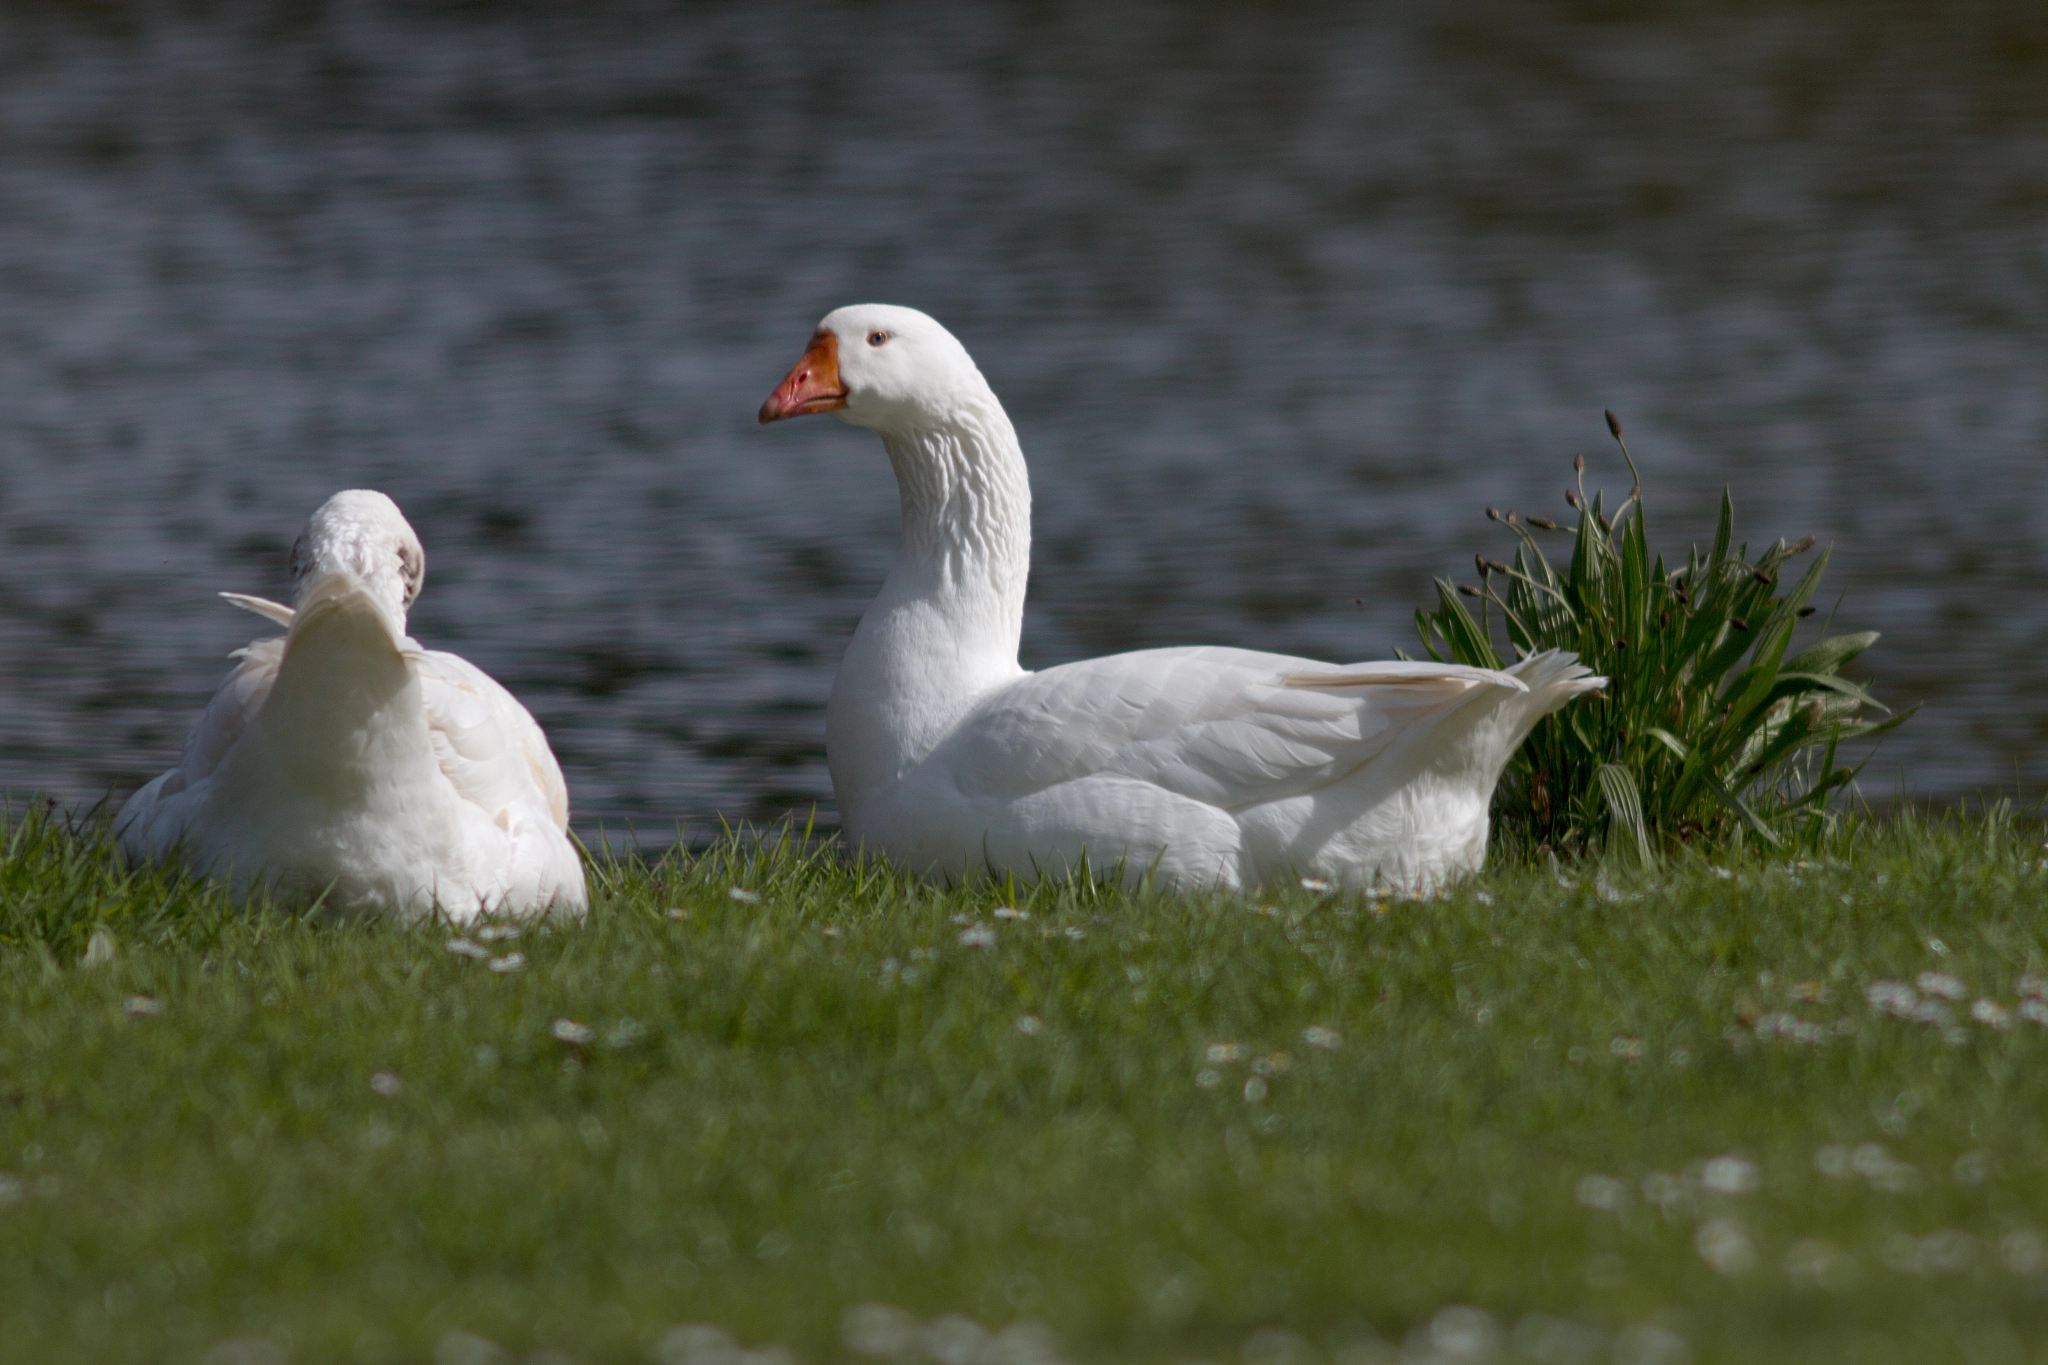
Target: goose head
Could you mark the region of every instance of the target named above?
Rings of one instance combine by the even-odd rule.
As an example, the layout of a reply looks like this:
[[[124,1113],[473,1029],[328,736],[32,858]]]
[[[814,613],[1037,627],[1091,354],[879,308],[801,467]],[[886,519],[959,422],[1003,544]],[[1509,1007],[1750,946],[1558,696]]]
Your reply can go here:
[[[395,503],[385,493],[369,490],[346,490],[336,493],[316,510],[291,549],[290,564],[294,605],[299,605],[312,586],[332,573],[347,572],[363,580],[382,603],[394,612],[402,630],[407,610],[420,592],[424,574],[424,552],[418,537]]]
[[[963,410],[993,398],[989,387],[962,344],[934,319],[916,309],[886,304],[855,304],[837,309],[823,318],[801,360],[761,406],[760,423],[829,411],[845,422],[886,433],[942,427]]]

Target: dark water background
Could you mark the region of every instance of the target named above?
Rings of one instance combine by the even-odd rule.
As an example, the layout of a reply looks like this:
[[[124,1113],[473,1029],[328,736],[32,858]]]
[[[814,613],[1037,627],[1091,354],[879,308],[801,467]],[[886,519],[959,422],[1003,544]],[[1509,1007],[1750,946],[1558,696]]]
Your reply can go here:
[[[414,634],[497,673],[548,727],[584,826],[766,818],[831,802],[821,732],[832,668],[892,552],[895,494],[874,438],[821,420],[757,430],[752,414],[829,307],[871,298],[923,306],[963,336],[1015,416],[1034,468],[1039,523],[1025,662],[1169,642],[1229,642],[1350,660],[1408,647],[1432,578],[1507,547],[1479,515],[1484,503],[1557,511],[1575,450],[1621,486],[1599,409],[1622,412],[1647,480],[1655,541],[1705,538],[1724,481],[1752,540],[1814,532],[1838,546],[1825,601],[1887,637],[1869,660],[1881,696],[1928,707],[1878,755],[1869,785],[1940,798],[2042,790],[2048,756],[2048,6],[1972,3],[1060,5],[7,6],[0,10],[0,789],[89,801],[161,770],[254,620],[215,603],[219,588],[283,595],[285,550],[309,510],[338,487],[379,486],[401,501],[429,550]]]

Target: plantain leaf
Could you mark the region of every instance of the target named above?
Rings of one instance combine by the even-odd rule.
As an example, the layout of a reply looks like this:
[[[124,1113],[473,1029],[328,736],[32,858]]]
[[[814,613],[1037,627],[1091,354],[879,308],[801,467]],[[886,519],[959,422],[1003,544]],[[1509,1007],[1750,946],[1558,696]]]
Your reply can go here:
[[[1708,578],[1719,581],[1726,563],[1729,546],[1732,540],[1734,516],[1731,491],[1725,485],[1714,544],[1707,564]]]
[[[1774,847],[1782,847],[1782,842],[1775,832],[1745,803],[1731,791],[1711,769],[1702,769],[1707,788],[1747,826]]]
[[[1923,703],[1916,703],[1904,710],[1896,713],[1879,722],[1855,726],[1845,732],[1845,737],[1864,739],[1893,730],[1917,713]]]
[[[1484,632],[1458,598],[1455,586],[1447,578],[1435,580],[1441,606],[1433,622],[1443,636],[1456,661],[1469,665],[1497,669],[1504,667]]]
[[[1655,860],[1645,826],[1640,795],[1634,776],[1626,767],[1608,762],[1595,769],[1595,777],[1606,803],[1615,830],[1629,837],[1639,860],[1645,864],[1653,864]]]
[[[1886,709],[1859,684],[1831,673],[1780,671],[1773,692],[1773,699],[1818,691],[1832,692],[1853,699],[1860,704]]]
[[[1641,732],[1646,736],[1657,740],[1665,746],[1682,761],[1688,756],[1688,748],[1682,741],[1668,731],[1660,727],[1650,727]]]
[[[1426,651],[1433,662],[1449,662],[1440,655],[1436,647],[1437,632],[1434,628],[1434,621],[1425,611],[1418,609],[1415,613],[1417,630]]]
[[[1868,631],[1823,639],[1786,662],[1783,666],[1785,673],[1831,674],[1875,644],[1880,637],[1880,632]]]

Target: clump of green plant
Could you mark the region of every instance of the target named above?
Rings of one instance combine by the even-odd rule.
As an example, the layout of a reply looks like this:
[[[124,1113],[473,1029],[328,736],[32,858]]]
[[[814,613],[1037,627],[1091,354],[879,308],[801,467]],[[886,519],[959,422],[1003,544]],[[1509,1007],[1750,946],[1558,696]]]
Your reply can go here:
[[[1774,847],[1826,827],[1829,802],[1859,771],[1839,761],[1839,745],[1898,726],[1912,711],[1875,719],[1885,708],[1840,670],[1879,639],[1877,632],[1828,635],[1787,658],[1796,623],[1816,610],[1809,605],[1831,553],[1824,547],[1787,592],[1780,579],[1790,562],[1815,548],[1814,536],[1788,545],[1781,537],[1752,561],[1734,538],[1733,502],[1725,490],[1711,550],[1690,547],[1684,565],[1671,569],[1649,552],[1641,480],[1612,412],[1606,420],[1636,483],[1612,515],[1584,485],[1585,457],[1575,458],[1576,485],[1565,494],[1578,524],[1565,527],[1543,516],[1486,510],[1520,540],[1512,564],[1477,555],[1478,585],[1438,580],[1438,609],[1417,612],[1417,626],[1431,658],[1501,668],[1497,631],[1520,656],[1552,648],[1570,650],[1608,680],[1604,688],[1543,721],[1515,757],[1496,801],[1500,833],[1533,849],[1582,850],[1609,836],[1647,859],[1656,849],[1756,836]],[[1559,572],[1539,544],[1539,532],[1571,537],[1570,562]],[[1460,597],[1479,600],[1476,619]]]

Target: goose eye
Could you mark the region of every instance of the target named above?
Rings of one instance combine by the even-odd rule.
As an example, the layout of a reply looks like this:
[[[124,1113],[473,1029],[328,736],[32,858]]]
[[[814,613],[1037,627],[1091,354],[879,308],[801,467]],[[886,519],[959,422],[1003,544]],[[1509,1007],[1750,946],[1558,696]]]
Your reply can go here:
[[[889,340],[889,333],[882,330],[875,330],[868,335],[867,340],[870,347],[880,347]]]

